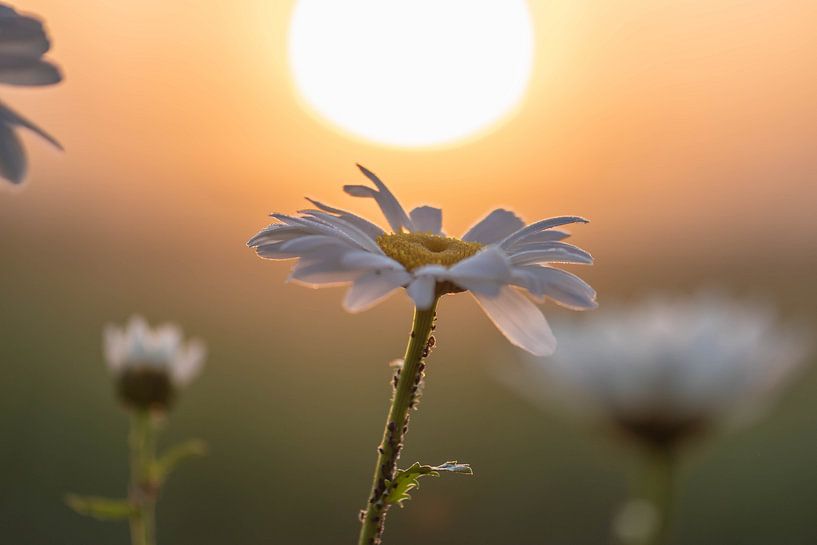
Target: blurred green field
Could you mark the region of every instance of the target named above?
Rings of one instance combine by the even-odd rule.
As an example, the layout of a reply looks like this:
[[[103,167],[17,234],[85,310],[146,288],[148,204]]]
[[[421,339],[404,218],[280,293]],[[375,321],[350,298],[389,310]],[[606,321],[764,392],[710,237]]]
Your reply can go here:
[[[163,437],[163,444],[196,436],[208,441],[211,453],[182,467],[167,485],[159,506],[159,539],[166,544],[352,543],[357,533],[357,510],[362,507],[389,394],[387,362],[401,354],[410,317],[410,304],[402,295],[362,315],[349,316],[339,308],[339,290],[312,291],[283,283],[288,266],[260,261],[240,244],[219,244],[202,254],[185,247],[179,234],[160,244],[107,244],[109,234],[69,236],[10,212],[0,222],[0,250],[4,260],[0,272],[0,411],[2,486],[0,497],[0,532],[10,544],[126,543],[126,524],[96,522],[76,515],[61,503],[66,491],[115,496],[125,493],[127,417],[116,404],[101,355],[101,326],[109,321],[121,322],[134,310],[155,322],[173,319],[210,346],[205,372],[186,392]],[[476,477],[426,480],[405,508],[392,510],[386,535],[389,544],[468,544],[533,543],[585,545],[608,543],[609,516],[624,497],[637,454],[603,433],[534,407],[496,382],[492,374],[513,362],[515,354],[467,296],[457,296],[442,302],[436,348],[430,361],[429,380],[401,462],[436,463],[455,458],[473,464]],[[674,543],[702,545],[804,545],[817,542],[817,373],[808,372],[770,418],[756,426],[700,445],[686,459]],[[709,259],[707,267],[659,263],[643,269],[610,257],[585,274],[599,290],[602,304],[658,288],[681,290],[704,284],[726,283],[736,293],[766,292],[778,301],[787,316],[813,320],[817,294],[810,284],[812,264],[780,270]]]

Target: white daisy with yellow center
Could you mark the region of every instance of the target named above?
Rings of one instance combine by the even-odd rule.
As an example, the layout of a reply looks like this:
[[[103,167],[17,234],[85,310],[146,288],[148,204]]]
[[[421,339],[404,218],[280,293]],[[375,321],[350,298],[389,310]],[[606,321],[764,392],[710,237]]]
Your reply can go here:
[[[355,214],[308,199],[316,208],[299,211],[298,215],[272,214],[276,221],[251,238],[248,243],[262,258],[279,260],[298,259],[289,279],[310,287],[321,287],[350,284],[343,307],[351,313],[369,309],[399,288],[405,288],[419,310],[431,309],[438,296],[469,290],[502,333],[514,344],[536,355],[548,355],[554,351],[556,343],[546,319],[531,300],[542,302],[548,298],[568,308],[579,310],[596,308],[595,291],[577,276],[551,266],[555,263],[592,264],[591,255],[575,246],[562,242],[570,234],[554,228],[573,223],[588,223],[584,218],[568,216],[545,219],[527,226],[512,211],[496,209],[474,225],[459,239],[446,236],[442,230],[442,210],[428,206],[420,206],[407,213],[385,184],[370,171],[357,165],[375,186],[346,185],[344,191],[354,197],[372,198],[376,201],[392,229],[390,233]]]

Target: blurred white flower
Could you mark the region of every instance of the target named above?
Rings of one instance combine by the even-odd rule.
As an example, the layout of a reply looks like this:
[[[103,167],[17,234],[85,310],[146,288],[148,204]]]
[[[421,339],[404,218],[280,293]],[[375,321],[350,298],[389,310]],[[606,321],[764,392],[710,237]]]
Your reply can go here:
[[[134,315],[124,328],[108,324],[104,331],[104,352],[108,366],[118,381],[120,395],[126,404],[140,408],[165,408],[171,404],[177,389],[186,385],[200,372],[206,353],[204,345],[200,340],[185,341],[180,328],[170,323],[151,329],[143,318]]]
[[[659,446],[672,444],[726,419],[743,421],[757,414],[771,402],[805,361],[808,347],[805,338],[777,323],[775,312],[767,306],[731,300],[719,294],[703,292],[689,298],[653,299],[626,309],[608,308],[591,316],[583,323],[566,323],[557,328],[560,338],[560,347],[553,357],[529,362],[525,366],[526,372],[517,383],[531,393],[537,388],[593,408],[627,432],[647,443]]]
[[[42,57],[50,48],[50,43],[44,29],[42,21],[31,16],[21,15],[9,6],[0,3],[0,84],[19,86],[42,86],[55,84],[63,80],[59,68]],[[32,131],[61,150],[60,144],[47,133],[0,102],[0,176],[15,184],[21,183],[25,176],[27,168],[26,153],[16,132],[17,127],[22,127]]]
[[[554,263],[591,264],[593,258],[585,251],[561,241],[570,235],[553,227],[588,221],[579,217],[559,217],[543,220],[527,226],[512,212],[498,208],[472,227],[459,239],[446,236],[442,230],[442,210],[428,206],[420,206],[407,213],[385,184],[369,171],[357,165],[375,186],[348,185],[343,188],[351,196],[375,199],[393,232],[388,232],[357,215],[308,199],[316,208],[300,211],[298,216],[271,214],[276,221],[247,242],[262,258],[282,260],[299,259],[289,278],[312,288],[350,284],[343,307],[350,312],[365,311],[402,286],[420,310],[430,309],[436,297],[444,294],[470,291],[499,330],[514,344],[536,355],[546,355],[554,352],[555,340],[542,313],[518,287],[539,303],[548,298],[566,307],[578,310],[596,308],[595,291],[576,275],[547,266]]]

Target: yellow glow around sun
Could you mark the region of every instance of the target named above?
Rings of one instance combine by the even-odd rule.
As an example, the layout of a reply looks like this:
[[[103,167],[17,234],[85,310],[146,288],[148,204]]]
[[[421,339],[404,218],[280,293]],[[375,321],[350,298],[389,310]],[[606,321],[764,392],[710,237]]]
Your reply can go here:
[[[299,0],[294,10],[289,34],[289,59],[296,86],[307,103],[323,117],[352,134],[384,144],[411,147],[446,143],[467,137],[493,124],[509,112],[522,99],[531,73],[533,53],[532,21],[525,0]]]

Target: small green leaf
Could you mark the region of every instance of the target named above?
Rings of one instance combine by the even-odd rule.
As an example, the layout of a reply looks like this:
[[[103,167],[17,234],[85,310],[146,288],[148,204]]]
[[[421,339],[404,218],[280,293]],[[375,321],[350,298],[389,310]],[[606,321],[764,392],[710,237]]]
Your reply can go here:
[[[461,464],[456,461],[448,461],[432,469],[438,472],[447,472],[466,475],[473,475],[473,470],[469,464]]]
[[[397,504],[403,507],[403,502],[412,498],[408,492],[419,487],[419,478],[425,476],[439,476],[440,472],[454,473],[466,475],[473,475],[473,471],[469,464],[461,464],[455,461],[449,461],[437,466],[422,465],[418,462],[416,462],[406,470],[398,470],[393,481],[387,482],[387,494],[385,500],[386,504]]]
[[[99,520],[120,520],[127,519],[138,513],[138,508],[126,500],[104,498],[102,497],[82,496],[70,494],[65,497],[66,504],[77,513],[95,518]]]
[[[190,458],[206,455],[207,445],[202,440],[190,440],[170,448],[160,457],[154,462],[151,473],[156,482],[163,483],[173,470],[182,462]]]

